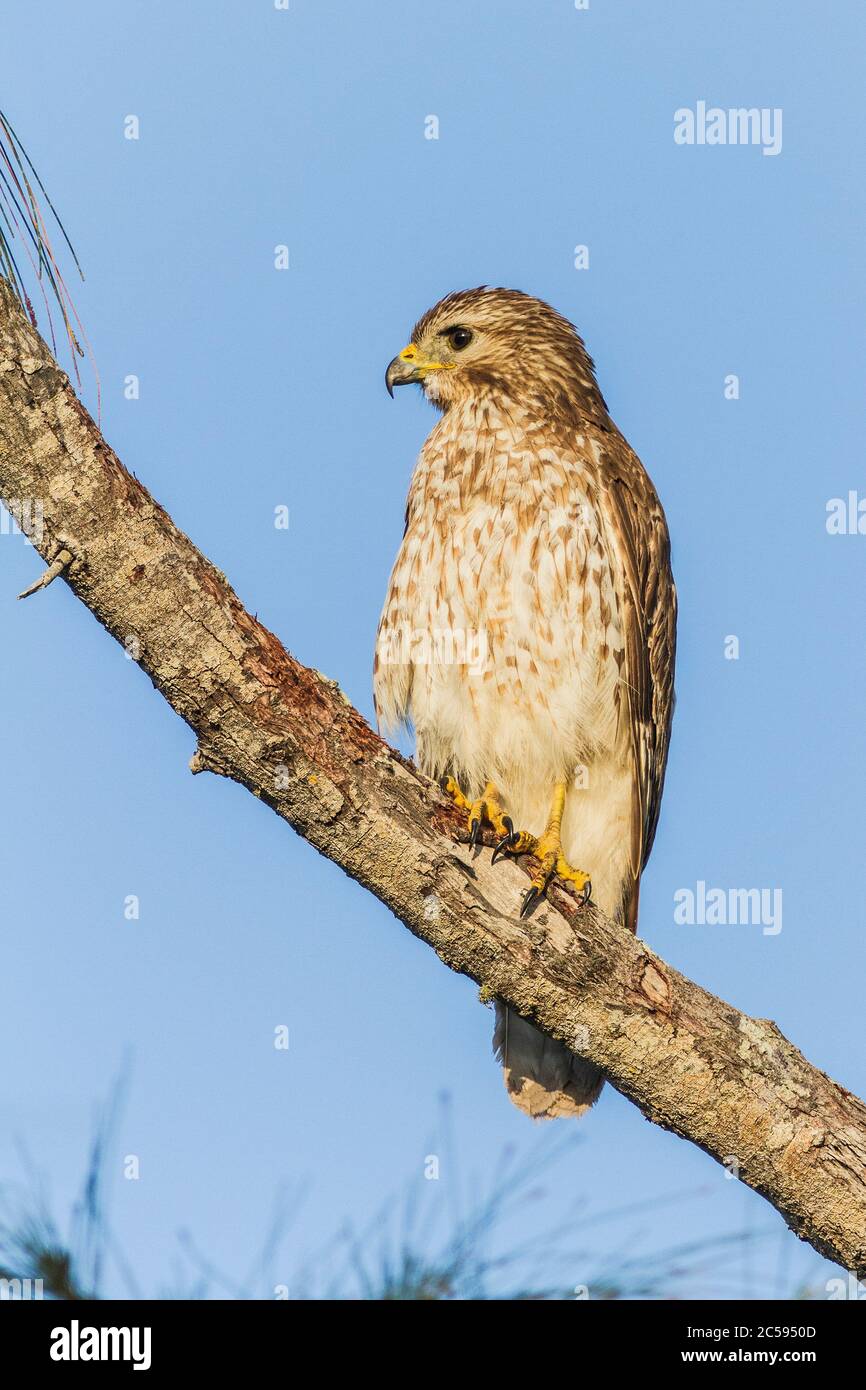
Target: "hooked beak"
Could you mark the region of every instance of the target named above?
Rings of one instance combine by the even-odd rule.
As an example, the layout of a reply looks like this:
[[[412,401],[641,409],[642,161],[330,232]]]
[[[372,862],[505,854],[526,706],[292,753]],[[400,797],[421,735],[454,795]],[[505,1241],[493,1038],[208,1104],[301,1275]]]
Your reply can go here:
[[[393,398],[395,386],[421,382],[429,371],[450,369],[454,364],[430,360],[421,354],[416,345],[410,343],[390,362],[385,375],[385,382],[389,395]]]

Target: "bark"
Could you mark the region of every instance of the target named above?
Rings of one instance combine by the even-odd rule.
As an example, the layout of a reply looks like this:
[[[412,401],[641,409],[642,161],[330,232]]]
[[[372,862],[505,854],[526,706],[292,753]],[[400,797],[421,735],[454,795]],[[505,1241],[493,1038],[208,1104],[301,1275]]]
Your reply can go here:
[[[744,1015],[682,976],[645,945],[557,887],[528,921],[517,917],[526,868],[509,862],[491,866],[489,850],[469,852],[459,816],[434,786],[379,738],[330,679],[300,664],[241,604],[222,573],[201,554],[111,451],[9,290],[0,280],[0,494],[7,503],[38,502],[42,529],[36,547],[104,626],[134,657],[198,739],[191,769],[217,772],[242,784],[386,905],[451,968],[478,981],[484,998],[502,998],[543,1030],[592,1060],[649,1119],[701,1147],[770,1201],[800,1237],[859,1276],[866,1275],[866,1105],[808,1062],[771,1021]]]

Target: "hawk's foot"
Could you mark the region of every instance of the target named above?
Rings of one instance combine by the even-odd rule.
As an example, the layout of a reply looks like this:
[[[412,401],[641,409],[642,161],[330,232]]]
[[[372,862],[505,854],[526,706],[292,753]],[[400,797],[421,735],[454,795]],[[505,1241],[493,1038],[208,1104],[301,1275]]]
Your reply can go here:
[[[496,834],[507,839],[514,834],[512,820],[505,814],[499,801],[497,789],[493,783],[488,782],[481,797],[475,800],[471,800],[465,796],[455,779],[449,775],[440,779],[440,787],[452,800],[458,808],[466,814],[470,846],[475,846],[479,841],[482,828],[486,826],[493,829]]]
[[[531,885],[525,896],[521,908],[520,917],[526,916],[534,904],[543,896],[550,881],[555,877],[574,884],[582,893],[583,901],[588,901],[591,893],[591,880],[586,872],[572,867],[563,855],[561,841],[561,824],[566,792],[566,784],[557,784],[547,826],[543,834],[538,838],[524,831],[515,832],[511,828],[494,849],[493,862],[502,854],[531,854],[539,860],[540,868],[531,880]]]

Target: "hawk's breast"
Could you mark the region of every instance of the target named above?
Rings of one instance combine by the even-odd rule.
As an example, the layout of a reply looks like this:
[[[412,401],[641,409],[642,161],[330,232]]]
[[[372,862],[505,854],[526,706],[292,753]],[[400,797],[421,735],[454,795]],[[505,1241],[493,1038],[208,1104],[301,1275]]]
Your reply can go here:
[[[406,532],[393,572],[379,630],[376,682],[376,707],[385,724],[404,718],[415,725],[420,762],[432,776],[449,767],[472,785],[490,778],[511,781],[531,767],[534,780],[570,778],[576,766],[613,753],[622,740],[615,689],[623,674],[624,645],[613,569],[597,504],[598,460],[593,440],[579,433],[566,442],[555,438],[547,427],[515,412],[499,412],[489,404],[450,410],[431,433],[419,457],[409,495]]]

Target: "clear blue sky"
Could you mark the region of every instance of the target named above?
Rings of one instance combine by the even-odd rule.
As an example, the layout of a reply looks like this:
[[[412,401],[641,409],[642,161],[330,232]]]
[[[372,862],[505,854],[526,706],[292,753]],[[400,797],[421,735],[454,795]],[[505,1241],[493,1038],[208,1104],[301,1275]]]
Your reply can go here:
[[[123,458],[296,656],[335,677],[369,715],[373,639],[414,458],[433,417],[414,392],[387,399],[382,373],[419,313],[447,291],[486,282],[534,291],[573,319],[589,344],[612,414],[651,471],[667,508],[681,605],[677,713],[661,828],[642,894],[641,934],[672,964],[746,1011],[772,1019],[816,1063],[854,1091],[866,1092],[863,1022],[866,536],[827,535],[827,500],[866,488],[863,451],[864,359],[862,6],[742,0],[708,4],[495,0],[360,4],[339,0],[266,0],[18,4],[5,7],[3,102],[69,228],[89,278],[76,294],[103,380],[103,431]],[[112,1218],[144,1289],[168,1280],[181,1226],[224,1268],[245,1265],[260,1245],[279,1188],[303,1188],[306,1197],[276,1266],[285,1279],[348,1218],[361,1226],[407,1184],[449,1210],[458,1178],[448,1157],[434,1195],[422,1176],[442,1090],[450,1091],[462,1181],[491,1174],[504,1148],[557,1145],[555,1126],[539,1131],[509,1105],[490,1052],[491,1013],[383,908],[237,786],[187,772],[193,737],[62,583],[22,605],[13,599],[42,566],[20,537],[0,536],[3,758],[0,1176],[20,1173],[14,1141],[24,1138],[62,1212],[79,1177],[94,1110],[128,1052],[132,1080],[112,1162]],[[640,1251],[746,1227],[771,1233],[734,1288],[772,1294],[778,1277],[824,1279],[822,1261],[785,1233],[780,1217],[693,1147],[655,1129],[609,1087],[574,1149],[544,1179],[545,1197],[514,1215],[516,1236],[565,1221],[579,1198],[590,1214],[652,1198],[650,1207],[585,1236],[595,1250]],[[673,112],[699,102],[783,109],[783,151],[773,158],[756,147],[676,146]],[[782,889],[784,927],[677,925],[673,894],[696,884]],[[121,1158],[139,1155],[140,1181],[123,1180]],[[290,270],[274,270],[274,246],[290,246]],[[140,140],[123,139],[126,115],[140,117]],[[289,1052],[272,1047],[277,1025],[290,1027]],[[123,398],[126,375],[140,377],[140,400]],[[575,245],[589,246],[589,270],[573,268]],[[140,897],[140,920],[124,920],[124,899]],[[277,505],[291,508],[287,533],[272,524]],[[739,400],[724,399],[729,373],[740,377]],[[423,138],[428,115],[439,116],[439,140]],[[724,659],[727,636],[739,637],[739,660]],[[566,1282],[587,1281],[579,1259]]]

